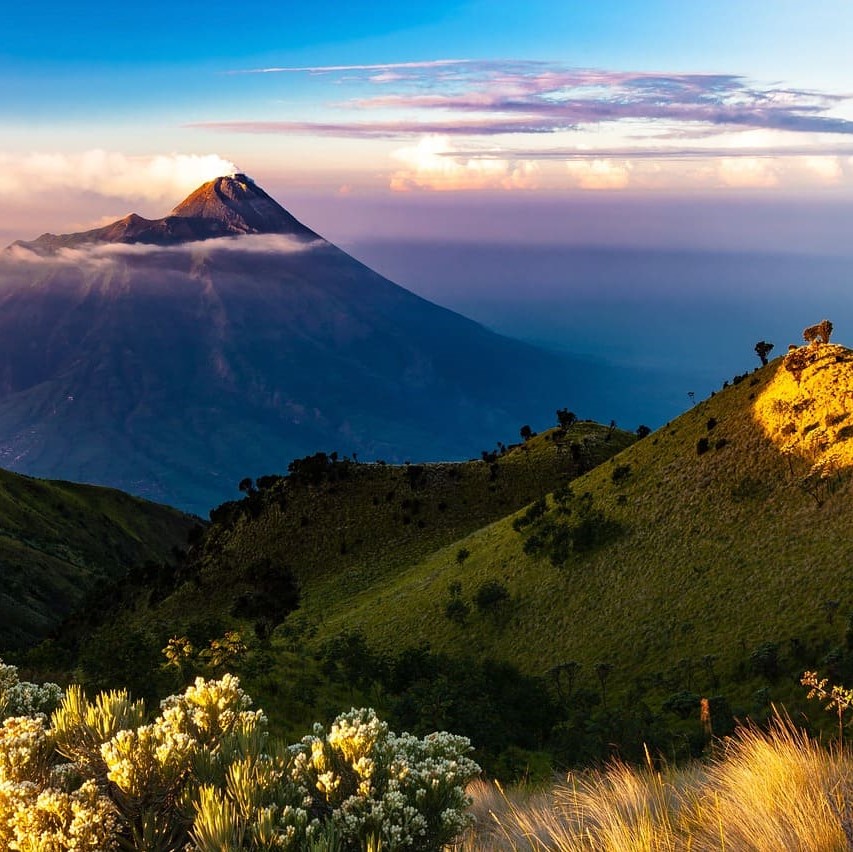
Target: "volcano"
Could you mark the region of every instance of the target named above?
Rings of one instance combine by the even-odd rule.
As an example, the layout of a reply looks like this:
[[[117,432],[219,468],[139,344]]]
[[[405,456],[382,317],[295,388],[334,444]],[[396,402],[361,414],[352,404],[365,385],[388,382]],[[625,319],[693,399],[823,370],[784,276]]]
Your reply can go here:
[[[607,380],[559,357],[505,337],[423,299],[380,276],[302,224],[244,174],[236,174],[205,183],[162,219],[150,220],[133,214],[96,230],[16,242],[0,255],[0,465],[22,473],[102,484],[201,513],[233,495],[240,479],[283,471],[292,459],[322,450],[357,456],[362,460],[424,460],[468,457],[518,434],[520,424],[550,422],[558,406],[583,406],[583,388]]]

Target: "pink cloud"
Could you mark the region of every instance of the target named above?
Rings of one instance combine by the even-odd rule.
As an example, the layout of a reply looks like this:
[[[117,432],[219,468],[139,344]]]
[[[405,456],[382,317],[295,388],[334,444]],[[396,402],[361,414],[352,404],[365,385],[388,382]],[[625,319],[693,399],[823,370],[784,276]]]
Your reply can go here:
[[[552,63],[525,61],[485,61],[460,58],[412,62],[255,69],[245,73],[340,74],[348,80],[395,89],[384,94],[353,99],[334,106],[358,110],[406,112],[408,117],[389,120],[308,122],[298,121],[204,121],[189,126],[248,133],[297,133],[349,137],[390,137],[425,134],[485,136],[503,134],[553,133],[610,123],[652,121],[668,124],[670,131],[687,137],[701,135],[711,127],[731,130],[766,129],[786,132],[853,134],[853,121],[832,113],[834,109],[850,100],[850,96],[772,85],[758,85],[737,74],[658,73],[568,68]]]

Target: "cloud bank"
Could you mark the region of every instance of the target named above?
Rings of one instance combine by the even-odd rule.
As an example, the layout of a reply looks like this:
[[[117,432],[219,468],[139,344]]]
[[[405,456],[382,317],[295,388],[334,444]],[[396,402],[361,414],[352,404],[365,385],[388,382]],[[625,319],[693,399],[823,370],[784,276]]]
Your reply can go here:
[[[392,155],[403,165],[391,177],[390,188],[394,191],[408,191],[418,189],[445,191],[492,189],[533,189],[537,187],[539,168],[535,162],[525,161],[513,161],[498,158],[484,159],[454,157],[449,138],[445,136],[430,136],[422,139],[417,145],[399,149]]]
[[[94,149],[81,153],[32,153],[19,155],[0,152],[0,198],[61,191],[90,192],[109,198],[173,203],[195,189],[201,184],[218,176],[239,171],[233,163],[215,154],[174,154],[142,157]]]
[[[98,267],[135,258],[155,256],[169,256],[184,257],[195,262],[222,253],[291,254],[305,252],[328,245],[324,240],[306,240],[284,234],[251,234],[216,238],[169,246],[140,243],[90,243],[71,248],[62,248],[51,254],[42,254],[21,245],[12,245],[0,254],[0,271],[19,265],[33,265],[67,267]]]

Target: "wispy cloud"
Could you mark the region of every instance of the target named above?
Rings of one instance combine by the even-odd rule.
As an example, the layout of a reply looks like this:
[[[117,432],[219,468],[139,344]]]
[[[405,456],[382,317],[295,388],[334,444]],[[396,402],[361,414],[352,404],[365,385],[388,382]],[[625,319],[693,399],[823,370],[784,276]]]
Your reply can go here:
[[[163,246],[141,243],[91,243],[71,248],[62,248],[51,254],[41,254],[22,245],[15,244],[0,252],[0,270],[10,265],[21,264],[51,266],[98,266],[152,255],[183,257],[196,261],[222,253],[291,254],[304,252],[328,245],[324,240],[307,240],[288,235],[274,234],[254,234],[223,237],[170,246]]]
[[[233,74],[273,74],[277,73],[292,74],[296,73],[323,74],[346,72],[396,72],[414,70],[445,68],[453,66],[472,64],[472,60],[466,59],[438,59],[434,60],[387,63],[315,66],[277,67],[233,70],[226,73]]]
[[[0,152],[0,198],[52,192],[63,190],[93,192],[105,197],[174,203],[201,184],[218,176],[236,171],[236,165],[216,154],[175,154],[151,156],[132,156],[121,153],[95,149],[75,154],[42,152],[22,155]]]
[[[853,134],[853,121],[835,112],[851,100],[851,96],[774,84],[760,84],[737,74],[661,73],[569,68],[552,62],[445,59],[422,62],[256,69],[252,73],[340,74],[344,79],[395,90],[376,95],[356,97],[333,106],[374,113],[385,110],[405,114],[406,118],[314,122],[292,121],[210,121],[193,125],[212,129],[252,133],[292,133],[352,137],[395,137],[425,133],[478,136],[506,134],[554,133],[601,125],[651,122],[675,128],[686,135],[705,133],[708,127],[733,130],[762,129],[800,133]]]
[[[475,160],[504,159],[508,157],[527,160],[585,161],[592,160],[702,160],[724,158],[735,159],[739,158],[760,159],[796,158],[803,159],[815,158],[816,154],[815,146],[807,147],[780,146],[748,147],[718,146],[714,147],[658,147],[595,148],[577,148],[519,149],[515,148],[489,149],[459,148],[442,152],[442,156]],[[847,146],[821,146],[819,157],[853,157],[853,145]]]
[[[534,120],[521,118],[517,119],[494,120],[490,119],[457,121],[451,120],[430,122],[424,121],[321,122],[299,121],[212,121],[191,123],[185,126],[217,131],[260,134],[299,134],[356,138],[396,138],[417,136],[427,134],[449,136],[489,136],[519,133],[531,134],[550,133],[556,128]]]

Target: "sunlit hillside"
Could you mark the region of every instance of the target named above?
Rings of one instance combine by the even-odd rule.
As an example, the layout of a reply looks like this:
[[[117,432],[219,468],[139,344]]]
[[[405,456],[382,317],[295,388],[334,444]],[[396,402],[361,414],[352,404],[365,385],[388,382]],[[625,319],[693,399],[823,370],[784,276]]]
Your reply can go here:
[[[99,688],[128,682],[149,688],[153,682],[149,669],[162,663],[161,650],[172,635],[188,634],[203,644],[230,627],[269,638],[280,662],[288,657],[294,631],[316,633],[317,626],[349,609],[360,594],[391,592],[398,576],[433,552],[448,548],[451,560],[466,560],[454,542],[530,502],[634,442],[636,434],[580,420],[564,430],[553,429],[513,446],[483,450],[485,458],[462,463],[393,465],[361,464],[320,454],[300,461],[288,478],[272,476],[243,482],[246,498],[213,510],[211,526],[191,543],[187,559],[174,574],[131,587],[126,582],[91,613],[97,631],[89,636],[90,624],[69,636],[68,644],[85,646],[82,675]],[[294,672],[286,667],[278,673],[286,682]],[[298,603],[298,609],[284,625],[280,623]],[[126,608],[120,612],[114,607],[123,600]]]
[[[288,476],[244,481],[245,499],[216,509],[211,528],[195,540],[177,573],[155,588],[142,584],[92,632],[77,636],[76,671],[93,687],[127,684],[147,695],[170,686],[160,651],[171,637],[186,635],[198,650],[230,630],[238,630],[250,646],[237,668],[283,728],[294,733],[312,715],[335,714],[355,700],[373,702],[418,731],[441,725],[471,736],[490,770],[512,776],[530,765],[586,763],[615,753],[637,761],[645,743],[681,759],[703,750],[700,697],[708,698],[714,733],[730,732],[736,718],[766,719],[775,703],[806,712],[799,676],[805,668],[818,668],[843,681],[853,677],[853,543],[851,536],[848,412],[853,412],[853,352],[831,344],[800,348],[756,371],[739,375],[665,427],[637,441],[615,429],[575,421],[466,465],[364,465],[319,455],[302,460]],[[465,677],[478,685],[477,705],[464,696]],[[486,712],[495,715],[487,733],[474,722]]]

